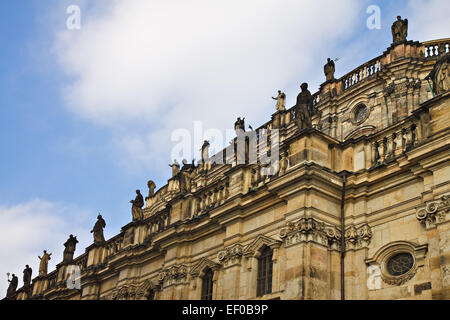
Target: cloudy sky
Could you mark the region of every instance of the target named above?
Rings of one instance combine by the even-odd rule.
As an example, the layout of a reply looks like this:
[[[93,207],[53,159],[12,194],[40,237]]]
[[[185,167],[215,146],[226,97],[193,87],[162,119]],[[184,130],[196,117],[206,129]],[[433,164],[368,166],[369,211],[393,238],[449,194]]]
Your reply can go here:
[[[52,271],[62,258],[63,244],[71,233],[80,239],[76,255],[83,253],[83,248],[92,242],[90,231],[98,213],[102,213],[107,223],[105,233],[108,238],[118,233],[131,219],[129,203],[137,187],[146,192],[146,182],[152,178],[160,188],[170,176],[171,152],[177,142],[172,140],[172,132],[183,127],[192,132],[194,121],[201,121],[203,129],[231,129],[237,117],[243,117],[255,128],[269,120],[275,109],[272,98],[279,88],[286,92],[288,106],[293,106],[301,82],[309,82],[311,92],[315,92],[324,80],[323,67],[328,57],[338,59],[335,76],[339,77],[380,54],[391,44],[390,26],[398,14],[409,19],[409,39],[421,41],[448,37],[450,2],[446,0],[377,1],[345,0],[302,1],[298,0],[191,0],[5,0],[0,2],[0,147],[0,297],[7,293],[6,272],[18,274],[21,287],[23,266],[29,264],[37,275],[39,261],[37,257],[46,249],[54,254],[49,267]],[[77,5],[81,10],[81,29],[67,29],[67,7]],[[369,29],[367,9],[372,4],[381,8],[381,29]],[[192,157],[196,157],[204,137],[196,137],[192,134]]]

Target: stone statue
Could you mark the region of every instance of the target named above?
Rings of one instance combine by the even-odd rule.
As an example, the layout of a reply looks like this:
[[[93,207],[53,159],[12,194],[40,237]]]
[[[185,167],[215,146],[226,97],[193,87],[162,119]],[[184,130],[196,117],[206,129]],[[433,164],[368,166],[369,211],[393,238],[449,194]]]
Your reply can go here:
[[[28,267],[30,266],[28,265],[27,264],[23,272],[23,278],[24,286],[29,286],[31,284],[32,276],[32,268]]]
[[[64,243],[65,249],[63,255],[63,263],[68,264],[70,264],[73,260],[73,256],[76,249],[76,245],[78,242],[77,238],[72,235],[70,235],[68,240]]]
[[[209,145],[210,147],[209,141],[205,140],[203,145],[202,146],[201,151],[202,163],[205,164],[209,158]]]
[[[402,20],[400,15],[399,17],[398,15],[397,20],[393,24],[391,28],[393,37],[393,43],[396,44],[406,41],[407,36],[408,24],[408,20],[406,19]]]
[[[449,90],[450,90],[450,52],[441,57],[437,60],[434,67],[432,71],[425,79],[431,79],[433,82],[433,90],[436,95],[439,95]]]
[[[235,123],[235,131],[241,130],[245,132],[245,116],[242,120],[239,116],[237,120]]]
[[[42,257],[38,256],[38,257],[40,260],[39,272],[39,276],[43,276],[47,275],[48,265],[49,260],[51,260],[51,255],[53,254],[48,254],[46,250],[44,250],[43,255]]]
[[[10,281],[8,278],[8,282],[10,283],[8,288],[7,291],[7,298],[11,298],[15,295],[18,284],[18,277],[13,274],[12,273],[12,278]]]
[[[105,242],[104,233],[103,235],[103,230],[106,226],[106,222],[105,221],[99,213],[97,220],[93,228],[93,230],[91,230],[91,233],[93,233],[94,239],[94,244],[101,244]]]
[[[276,108],[277,111],[284,111],[285,109],[285,103],[286,97],[285,93],[281,92],[281,90],[278,90],[278,96],[276,98],[274,97],[271,98],[277,101]]]
[[[136,196],[135,200],[130,200],[130,203],[132,203],[132,213],[133,221],[142,220],[143,218],[143,213],[142,208],[144,205],[144,200],[142,195],[140,192],[140,190],[136,190],[136,192],[137,196]]]
[[[146,200],[152,198],[154,195],[154,189],[156,188],[156,184],[151,180],[149,180],[147,184],[147,185],[149,189],[148,196],[145,198]]]
[[[180,169],[180,164],[176,161],[178,160],[174,159],[174,163],[173,164],[169,164],[169,165],[172,169],[172,177],[174,177],[179,173]]]
[[[326,78],[326,80],[327,82],[335,79],[334,77],[335,69],[335,65],[334,61],[329,58],[327,59],[327,63],[324,67],[324,71]]]
[[[297,99],[297,103],[295,107],[297,116],[296,122],[299,129],[311,128],[312,126],[310,110],[312,109],[312,105],[313,101],[311,93],[308,89],[308,84],[304,82],[301,86],[302,92],[298,95]]]

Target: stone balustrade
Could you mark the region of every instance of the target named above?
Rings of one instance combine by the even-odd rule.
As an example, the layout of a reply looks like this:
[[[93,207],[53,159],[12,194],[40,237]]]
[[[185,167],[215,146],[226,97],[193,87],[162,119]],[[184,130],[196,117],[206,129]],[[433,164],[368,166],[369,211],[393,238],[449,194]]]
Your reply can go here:
[[[207,188],[199,193],[199,195],[195,198],[193,207],[194,209],[193,215],[200,215],[204,212],[212,209],[221,205],[226,201],[229,196],[229,184],[228,179],[223,179],[225,180],[219,181],[213,186]]]
[[[378,57],[369,61],[340,78],[339,81],[342,81],[342,86],[343,90],[346,90],[358,83],[366,79],[371,77],[380,72],[382,67],[381,64],[381,57]]]
[[[124,236],[123,234],[120,234],[108,240],[104,246],[105,250],[105,257],[107,257],[115,254],[121,250],[122,249]]]
[[[422,43],[422,47],[420,50],[421,54],[426,58],[437,58],[437,57],[449,52],[450,50],[450,38],[436,40],[424,42]]]
[[[416,119],[412,120],[410,117],[409,121],[404,122],[399,125],[394,126],[387,131],[374,136],[372,142],[372,166],[374,167],[388,163],[400,155],[412,149],[419,143],[421,139],[418,128],[418,120]]]

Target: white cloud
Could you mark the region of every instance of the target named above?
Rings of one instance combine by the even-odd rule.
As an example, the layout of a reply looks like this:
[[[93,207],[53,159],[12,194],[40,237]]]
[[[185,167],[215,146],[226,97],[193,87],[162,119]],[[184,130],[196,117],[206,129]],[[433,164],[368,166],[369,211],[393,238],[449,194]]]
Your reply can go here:
[[[62,255],[64,248],[63,244],[71,234],[75,235],[79,241],[75,256],[82,254],[85,247],[93,242],[87,225],[93,224],[92,217],[88,217],[88,213],[73,206],[36,199],[28,202],[11,206],[0,206],[0,224],[1,228],[0,237],[0,257],[1,261],[0,268],[0,298],[5,297],[8,285],[6,272],[17,274],[19,281],[19,289],[23,284],[23,269],[27,263],[33,270],[33,278],[38,275],[39,263],[38,255],[41,257],[44,249],[53,254],[49,263],[49,272],[55,270],[55,266],[62,261]]]
[[[62,69],[74,78],[64,91],[67,104],[73,112],[96,123],[112,128],[114,139],[118,146],[126,146],[120,156],[128,166],[154,164],[156,156],[166,155],[164,161],[170,160],[170,133],[177,128],[191,128],[194,120],[202,120],[205,128],[231,128],[238,116],[244,116],[255,127],[265,122],[275,110],[271,98],[279,88],[287,91],[289,102],[293,104],[301,82],[309,81],[313,92],[323,80],[322,67],[340,38],[350,36],[356,16],[362,12],[360,1],[353,0],[335,1],[329,0],[317,2],[261,0],[237,1],[165,1],[128,0],[109,3],[102,11],[97,7],[94,14],[84,14],[80,31],[65,31],[58,34],[55,46]]]
[[[340,62],[341,67],[357,59],[367,40],[361,37],[366,30],[366,2],[354,0],[335,1],[331,0],[318,1],[276,0],[221,1],[199,0],[190,1],[118,0],[111,2],[101,2],[91,11],[83,12],[81,31],[66,31],[58,33],[55,43],[56,54],[62,68],[73,80],[64,90],[64,97],[68,107],[78,115],[111,130],[113,148],[120,150],[113,156],[124,166],[139,173],[152,169],[170,174],[166,164],[170,160],[170,150],[175,144],[169,140],[172,131],[178,128],[192,129],[193,120],[202,120],[205,128],[230,129],[238,116],[245,116],[248,124],[256,127],[267,121],[275,110],[271,97],[280,88],[287,93],[288,107],[293,105],[301,82],[308,81],[313,93],[324,80],[322,69],[327,57],[334,57],[344,53],[349,57]],[[447,10],[450,2],[441,0],[425,1],[411,0],[404,13],[410,20],[410,37],[419,40],[443,37],[448,28]],[[390,25],[382,31],[391,33]],[[342,47],[343,40],[350,44]],[[392,14],[383,10],[381,14]]]
[[[450,24],[449,16],[450,8],[450,2],[446,0],[431,0],[427,1],[419,0],[410,0],[407,9],[408,16],[404,16],[409,19],[409,39],[420,41],[425,41],[445,38],[449,38]]]

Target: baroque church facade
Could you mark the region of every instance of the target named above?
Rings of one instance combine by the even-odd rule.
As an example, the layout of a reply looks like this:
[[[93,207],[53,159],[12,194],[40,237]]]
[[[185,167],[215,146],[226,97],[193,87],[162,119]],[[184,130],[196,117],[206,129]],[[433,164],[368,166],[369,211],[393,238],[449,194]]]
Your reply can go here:
[[[300,95],[296,106],[290,109],[283,107],[284,94],[279,92],[276,111],[268,122],[258,128],[271,132],[278,129],[280,154],[277,174],[263,175],[261,163],[239,163],[224,151],[219,156],[228,161],[224,164],[212,163],[205,141],[201,164],[173,164],[173,177],[155,193],[155,183],[149,181],[149,194],[144,200],[139,192],[133,204],[133,220],[111,239],[105,240],[102,233],[105,224],[101,217],[94,228],[94,243],[80,256],[73,258],[76,237],[68,240],[63,262],[48,274],[43,255],[39,275],[19,288],[12,282],[7,299],[129,300],[270,299],[450,299],[450,89],[450,38],[423,42],[407,41],[407,21],[399,18],[392,27],[394,43],[381,54],[338,79],[334,78],[334,63],[330,59],[325,67],[326,81],[317,93]],[[242,120],[238,119],[237,127],[246,130]]]

